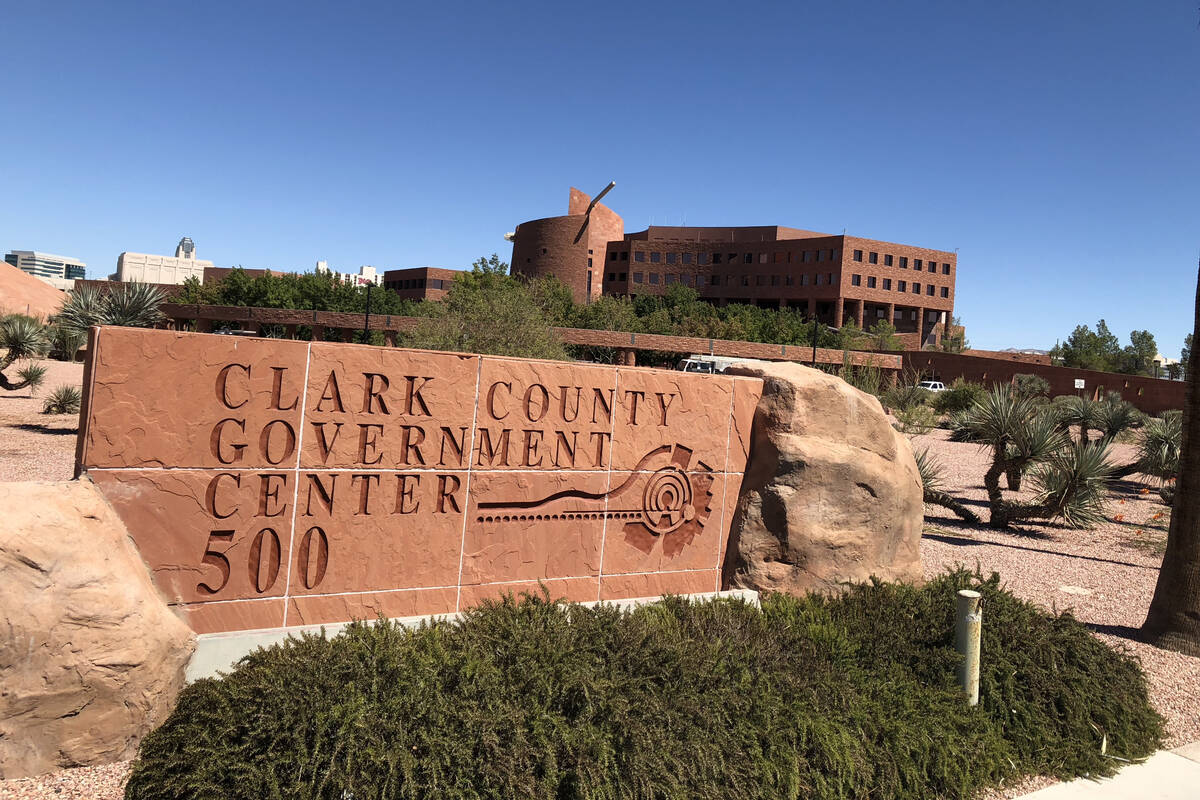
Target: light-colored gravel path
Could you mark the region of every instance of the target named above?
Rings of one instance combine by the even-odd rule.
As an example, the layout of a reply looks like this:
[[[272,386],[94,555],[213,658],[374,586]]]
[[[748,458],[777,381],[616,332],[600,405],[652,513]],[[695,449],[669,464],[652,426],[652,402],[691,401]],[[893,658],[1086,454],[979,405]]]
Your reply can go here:
[[[48,369],[43,385],[31,394],[29,388],[11,392],[0,390],[0,482],[21,481],[50,481],[69,480],[73,477],[75,450],[79,421],[77,415],[47,415],[42,413],[44,398],[60,385],[82,386],[83,364],[47,360],[40,363]]]

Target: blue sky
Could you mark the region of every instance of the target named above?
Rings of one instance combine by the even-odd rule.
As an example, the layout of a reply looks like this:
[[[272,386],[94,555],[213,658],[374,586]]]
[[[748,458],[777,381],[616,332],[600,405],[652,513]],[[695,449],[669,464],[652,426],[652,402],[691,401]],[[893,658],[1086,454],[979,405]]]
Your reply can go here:
[[[41,249],[85,259],[91,276],[108,275],[122,250],[169,253],[183,234],[195,239],[199,255],[217,263],[305,270],[321,257],[340,269],[426,265],[462,267],[481,254],[512,252],[501,236],[522,220],[565,213],[568,185],[595,192],[611,179],[618,185],[606,199],[634,231],[653,224],[781,224],[959,251],[957,310],[975,347],[1048,347],[1078,324],[1104,318],[1124,342],[1132,329],[1150,328],[1165,354],[1175,356],[1191,325],[1200,241],[1200,17],[1196,0],[1054,2],[534,3],[53,3],[0,1],[0,22],[8,33],[0,51],[0,249]]]

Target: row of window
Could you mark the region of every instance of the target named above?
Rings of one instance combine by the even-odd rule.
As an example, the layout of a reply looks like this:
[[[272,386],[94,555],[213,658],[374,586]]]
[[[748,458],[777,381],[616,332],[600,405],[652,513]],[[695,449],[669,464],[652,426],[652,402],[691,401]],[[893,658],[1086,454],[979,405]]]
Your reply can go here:
[[[685,273],[681,275],[671,274],[632,272],[632,283],[655,285],[680,283],[684,285],[698,287],[709,286],[751,286],[751,275],[718,275],[708,276]],[[796,275],[755,275],[753,286],[797,286]],[[798,286],[813,286],[834,285],[834,273],[818,273],[812,276],[805,274],[799,275]],[[899,280],[896,284],[896,292],[922,294],[922,283]],[[609,282],[626,282],[629,273],[608,272],[606,277]],[[930,297],[936,296],[939,288],[931,284],[924,284],[924,293]],[[885,277],[882,281],[882,290],[891,291],[893,287],[893,280]],[[867,288],[877,288],[878,284],[876,276],[867,276]],[[852,286],[862,286],[862,275],[851,275]],[[949,299],[949,287],[940,287],[940,297]]]
[[[841,254],[838,249],[820,249],[796,254],[790,251],[770,253],[740,253],[704,252],[695,255],[697,263],[704,265],[727,263],[759,264],[776,263],[808,263],[838,260]],[[642,251],[635,251],[633,261],[638,262],[662,263],[673,264],[693,264],[693,253],[689,252],[678,253],[674,252]],[[613,251],[609,253],[609,261],[629,261],[629,251]]]
[[[909,282],[899,279],[896,283],[896,292],[909,292]],[[852,286],[858,287],[862,286],[862,275],[852,273],[851,280]],[[925,292],[926,296],[935,296],[937,289],[933,284],[925,284]],[[914,281],[911,285],[911,294],[921,294],[922,283]],[[892,279],[885,277],[882,281],[882,289],[886,291],[892,290]],[[877,288],[877,278],[873,276],[867,276],[867,288]],[[941,298],[949,298],[949,287],[944,286],[940,288]]]
[[[900,269],[909,269],[909,258],[904,256],[895,257],[891,254],[883,254],[883,266],[897,266],[897,261]],[[916,271],[926,270],[932,273],[936,273],[938,269],[938,263],[932,260],[925,261],[914,257],[912,267]],[[879,264],[879,253],[872,251],[867,253],[867,261],[871,264]],[[864,262],[864,251],[856,249],[853,253],[853,261],[858,262]],[[947,275],[951,274],[951,264],[942,262],[942,274]]]
[[[422,289],[426,288],[427,282],[425,278],[413,278],[393,281],[385,281],[385,288],[391,290],[401,290]],[[428,279],[428,288],[437,289],[442,289],[451,281],[440,279]]]

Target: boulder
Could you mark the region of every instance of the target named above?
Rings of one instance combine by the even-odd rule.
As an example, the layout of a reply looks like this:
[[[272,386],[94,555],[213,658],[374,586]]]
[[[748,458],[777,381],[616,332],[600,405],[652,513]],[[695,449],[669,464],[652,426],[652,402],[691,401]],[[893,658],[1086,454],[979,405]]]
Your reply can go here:
[[[728,373],[763,378],[763,392],[754,417],[749,460],[733,520],[725,565],[726,574],[735,586],[764,591],[796,593],[837,591],[844,582],[863,582],[874,576],[886,580],[920,581],[922,573],[919,545],[923,521],[923,494],[918,470],[908,441],[891,426],[877,398],[856,389],[839,378],[793,363],[738,363]]]
[[[65,767],[99,764],[133,757],[140,738],[168,715],[184,682],[184,667],[194,649],[195,637],[172,612],[153,586],[149,571],[135,550],[122,523],[89,480],[60,483],[0,483],[0,505],[6,518],[0,529],[0,779],[31,775]]]

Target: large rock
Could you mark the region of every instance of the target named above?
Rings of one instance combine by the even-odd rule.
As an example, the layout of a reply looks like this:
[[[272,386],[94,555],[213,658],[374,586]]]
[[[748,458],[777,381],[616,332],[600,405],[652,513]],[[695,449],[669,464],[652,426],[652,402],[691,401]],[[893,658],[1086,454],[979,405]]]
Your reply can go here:
[[[0,483],[0,502],[5,518],[0,530],[0,779],[35,774],[63,767],[105,763],[132,757],[140,738],[169,714],[184,680],[183,669],[195,646],[194,634],[173,615],[152,584],[148,570],[134,549],[123,525],[89,480],[65,483]]]
[[[909,442],[891,426],[877,399],[826,373],[791,363],[740,364],[731,367],[729,373],[763,378],[763,393],[754,417],[750,456],[733,523],[726,567],[735,585],[757,590],[796,593],[837,591],[842,582],[862,582],[873,576],[887,580],[920,580],[922,574],[919,545],[923,519],[922,487]]]

